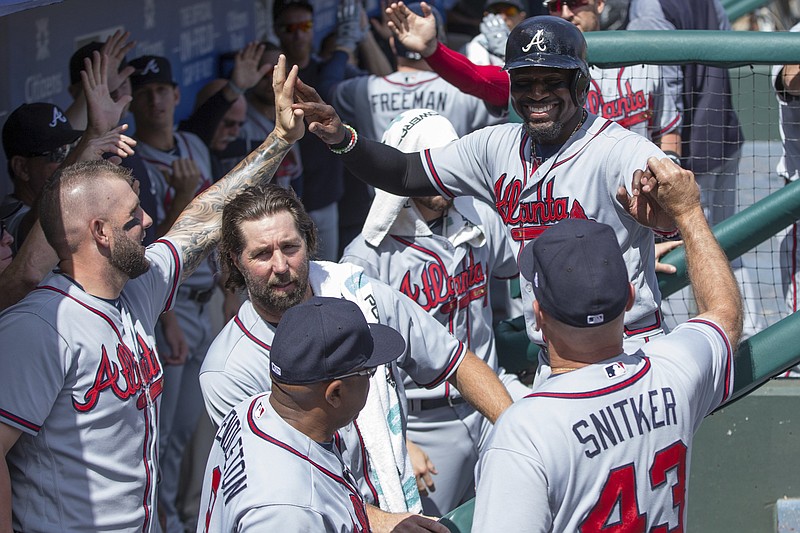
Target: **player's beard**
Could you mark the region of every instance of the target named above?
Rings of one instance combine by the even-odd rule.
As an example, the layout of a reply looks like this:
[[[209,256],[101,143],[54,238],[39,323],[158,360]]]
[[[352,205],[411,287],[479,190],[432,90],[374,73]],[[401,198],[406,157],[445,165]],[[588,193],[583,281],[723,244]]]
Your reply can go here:
[[[273,316],[280,316],[288,309],[304,301],[308,287],[309,261],[307,257],[294,273],[288,272],[279,276],[275,276],[271,279],[258,278],[246,271],[242,271],[250,298],[255,305]],[[295,288],[289,292],[278,292],[273,288],[277,285],[282,285],[291,282],[295,284]]]
[[[145,255],[145,248],[139,243],[129,237],[122,229],[114,233],[116,238],[110,252],[110,263],[121,272],[125,274],[129,279],[133,279],[143,274],[149,270],[150,264]]]
[[[557,142],[562,133],[564,124],[560,122],[555,122],[541,123],[532,125],[530,122],[526,122],[525,127],[533,141],[539,144],[553,144]]]

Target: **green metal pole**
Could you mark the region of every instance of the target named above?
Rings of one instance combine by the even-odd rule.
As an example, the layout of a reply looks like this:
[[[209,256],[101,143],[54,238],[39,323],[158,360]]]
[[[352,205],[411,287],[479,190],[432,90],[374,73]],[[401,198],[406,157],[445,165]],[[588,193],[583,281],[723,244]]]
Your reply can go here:
[[[722,222],[712,228],[716,237],[729,259],[734,259],[768,239],[800,218],[800,180],[786,186]],[[679,247],[663,257],[661,262],[673,265],[678,269],[677,273],[669,275],[659,274],[659,285],[663,299],[688,285],[684,247]]]

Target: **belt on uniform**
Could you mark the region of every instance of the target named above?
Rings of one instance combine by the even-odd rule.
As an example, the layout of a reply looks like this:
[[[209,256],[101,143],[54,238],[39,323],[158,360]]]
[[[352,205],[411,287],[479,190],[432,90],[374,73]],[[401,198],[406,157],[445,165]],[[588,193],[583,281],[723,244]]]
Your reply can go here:
[[[203,304],[208,303],[211,299],[213,295],[215,289],[213,288],[206,290],[200,290],[192,288],[184,288],[180,291],[181,295],[187,299]]]
[[[449,397],[445,398],[425,399],[418,400],[410,399],[408,401],[409,411],[420,411],[434,409],[448,406],[453,407],[453,406],[465,403],[467,401],[462,397]]]

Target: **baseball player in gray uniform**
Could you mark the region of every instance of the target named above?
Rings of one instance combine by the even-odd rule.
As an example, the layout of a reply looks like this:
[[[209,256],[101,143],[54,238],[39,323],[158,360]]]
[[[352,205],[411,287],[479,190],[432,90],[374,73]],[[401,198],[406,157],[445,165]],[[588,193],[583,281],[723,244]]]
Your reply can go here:
[[[193,433],[202,410],[202,401],[197,379],[202,360],[212,339],[211,328],[212,321],[206,305],[210,300],[216,287],[214,257],[212,253],[182,285],[177,295],[173,312],[162,317],[156,329],[156,340],[165,363],[165,387],[162,405],[160,455],[161,477],[159,498],[167,518],[167,533],[177,533],[183,529],[175,506],[183,452]],[[174,109],[179,101],[179,88],[172,78],[171,67],[166,58],[155,56],[141,56],[130,63],[136,70],[132,76],[133,98],[131,108],[136,121],[137,150],[145,164],[151,168],[153,195],[156,200],[158,226],[155,234],[160,235],[171,223],[173,218],[191,198],[208,188],[213,182],[209,149],[199,137],[192,133],[173,130]],[[183,174],[194,176],[197,183],[177,184],[179,168]],[[178,354],[185,349],[187,354]]]
[[[5,348],[0,355],[0,446],[8,468],[0,468],[0,528],[6,531],[159,531],[155,513],[159,403],[163,376],[154,338],[155,322],[163,310],[171,307],[179,284],[204,260],[219,238],[222,205],[241,188],[269,180],[284,154],[303,132],[299,117],[285,113],[275,130],[255,152],[202,195],[194,199],[165,237],[145,251],[140,242],[151,219],[140,209],[129,174],[107,162],[96,162],[70,167],[52,182],[42,201],[41,222],[48,240],[60,257],[60,268],[20,303],[0,314],[0,341]],[[274,86],[281,99],[290,98],[297,73],[294,69],[287,80],[276,76]]]
[[[631,194],[634,172],[646,167],[648,156],[664,157],[664,153],[647,139],[582,109],[590,81],[585,60],[586,44],[581,32],[573,25],[557,17],[544,16],[527,19],[509,34],[505,68],[510,71],[513,106],[526,123],[491,126],[468,135],[445,146],[408,155],[382,144],[359,138],[353,129],[343,126],[331,107],[324,104],[309,86],[297,84],[300,101],[293,106],[304,111],[310,130],[332,145],[355,176],[377,187],[401,195],[421,196],[439,194],[448,199],[469,194],[494,205],[506,227],[506,234],[516,254],[551,225],[565,218],[580,218],[601,221],[613,227],[623,250],[631,281],[637,288],[637,298],[625,317],[625,338],[631,346],[639,346],[652,336],[664,333],[659,312],[660,296],[656,279],[653,229],[674,233],[674,224],[659,206],[644,196]],[[544,344],[532,312],[533,291],[531,284],[521,280],[523,303],[528,334],[535,343]],[[547,372],[546,365],[540,365],[540,375]]]
[[[373,376],[373,391],[381,403],[374,411],[371,398],[357,421],[369,462],[367,470],[358,477],[364,479],[364,492],[369,501],[389,512],[408,512],[419,508],[419,497],[405,448],[405,401],[401,379],[395,367],[403,368],[421,387],[432,388],[446,382],[457,387],[468,402],[491,420],[512,401],[492,370],[461,342],[450,335],[438,322],[412,301],[387,285],[369,278],[355,265],[308,261],[316,245],[316,229],[296,196],[289,190],[270,185],[260,189],[245,191],[225,208],[221,259],[229,273],[228,288],[247,288],[249,296],[234,319],[225,326],[210,348],[201,371],[200,382],[209,415],[216,424],[236,405],[251,395],[267,391],[272,387],[268,363],[276,325],[286,310],[312,296],[344,298],[358,303],[368,321],[387,325],[401,331],[408,348],[398,360]],[[346,448],[353,451],[363,448],[358,442],[350,442]],[[383,461],[387,447],[392,456]]]
[[[392,120],[401,112],[417,108],[431,109],[448,118],[460,136],[490,124],[495,124],[503,120],[506,110],[493,110],[497,116],[492,116],[484,101],[464,93],[434,73],[419,54],[407,50],[392,38],[389,38],[397,59],[397,71],[384,77],[372,75],[351,78],[338,83],[332,91],[331,103],[344,120],[355,125],[361,134],[372,140],[380,139]],[[409,9],[422,13],[418,3],[408,4]],[[434,17],[441,22],[441,16],[434,9]]]
[[[672,214],[684,238],[690,277],[701,314],[633,352],[624,351],[621,340],[623,310],[632,306],[634,290],[613,227],[576,219],[561,221],[522,251],[520,271],[535,287],[537,324],[547,336],[553,374],[528,397],[513,404],[498,421],[476,470],[477,488],[473,531],[685,531],[687,487],[693,437],[705,416],[730,398],[733,388],[733,350],[742,332],[742,301],[730,265],[709,227],[700,204],[700,192],[692,174],[667,160],[650,160],[650,169],[659,169],[657,183],[651,176],[643,179],[641,193],[653,196]]]
[[[357,304],[344,299],[314,297],[286,311],[276,330],[269,366],[275,389],[270,393],[256,395],[240,403],[221,423],[208,460],[197,532],[266,531],[371,532],[365,505],[355,479],[342,455],[339,430],[352,422],[366,403],[372,374],[401,355],[404,350],[404,340],[396,330],[380,324],[368,324]]]
[[[779,103],[779,122],[783,151],[777,166],[778,175],[784,179],[787,184],[797,180],[800,175],[800,65],[774,65],[772,72],[772,80]],[[798,310],[797,287],[800,282],[800,275],[798,268],[800,253],[798,247],[799,225],[795,222],[787,230],[781,242],[781,271],[788,313],[793,313]],[[800,377],[800,370],[795,367],[786,372],[786,377]],[[790,29],[791,32],[800,32],[800,23]]]
[[[496,371],[514,399],[524,397],[531,390],[499,368],[495,349],[489,280],[498,277],[505,279],[518,276],[517,265],[498,216],[489,206],[470,197],[461,197],[449,202],[441,197],[415,198],[400,197],[378,190],[361,234],[345,249],[341,262],[359,265],[368,276],[380,280],[411,298]],[[474,486],[473,469],[479,453],[482,432],[492,426],[479,413],[466,404],[459,392],[445,383],[433,389],[420,388],[405,374],[404,385],[409,407],[408,430],[409,447],[425,514],[442,516],[473,495]],[[458,138],[451,122],[434,111],[417,108],[398,115],[384,134],[382,141],[405,152],[443,145]],[[432,480],[423,457],[415,457],[417,445],[435,467],[436,477]]]

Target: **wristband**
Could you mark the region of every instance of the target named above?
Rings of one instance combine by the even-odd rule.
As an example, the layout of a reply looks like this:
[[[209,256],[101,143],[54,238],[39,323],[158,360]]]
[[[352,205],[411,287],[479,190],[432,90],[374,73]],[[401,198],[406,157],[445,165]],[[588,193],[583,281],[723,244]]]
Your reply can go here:
[[[679,154],[673,151],[664,151],[665,155],[673,162],[679,166],[681,166],[681,162]]]
[[[346,135],[342,142],[338,143],[335,145],[329,145],[329,149],[334,153],[338,155],[342,155],[348,153],[354,148],[358,140],[358,135],[355,129],[348,124],[342,124],[346,131]],[[348,136],[347,132],[349,132],[349,140]]]
[[[233,80],[228,80],[228,86],[232,91],[238,95],[242,95],[245,94],[246,90],[240,87],[233,82]]]

